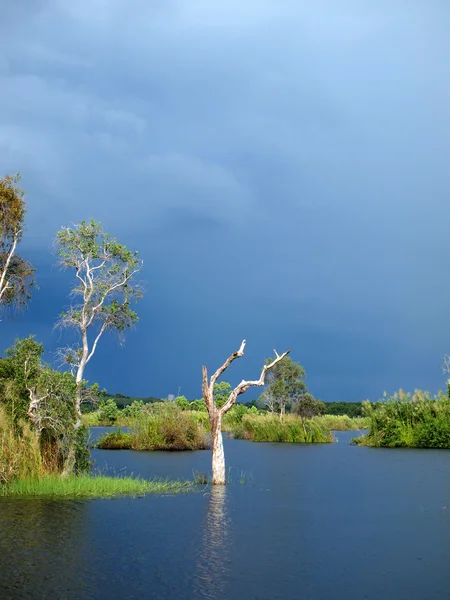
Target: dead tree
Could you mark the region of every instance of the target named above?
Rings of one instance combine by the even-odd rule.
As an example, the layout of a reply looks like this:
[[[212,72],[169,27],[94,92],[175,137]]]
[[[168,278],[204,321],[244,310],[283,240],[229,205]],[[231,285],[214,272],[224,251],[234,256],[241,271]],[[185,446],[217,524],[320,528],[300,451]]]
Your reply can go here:
[[[221,427],[223,415],[235,404],[238,396],[246,391],[253,386],[263,386],[265,383],[265,378],[267,371],[286,356],[290,352],[289,350],[280,355],[274,350],[275,354],[275,359],[270,363],[263,366],[259,380],[246,381],[244,380],[233,389],[224,405],[220,408],[216,406],[214,399],[214,386],[219,378],[231,364],[235,359],[243,356],[246,343],[244,339],[238,351],[233,353],[217,371],[208,379],[207,369],[203,365],[203,381],[202,386],[203,396],[208,412],[211,428],[212,458],[212,484],[226,484],[225,462]]]

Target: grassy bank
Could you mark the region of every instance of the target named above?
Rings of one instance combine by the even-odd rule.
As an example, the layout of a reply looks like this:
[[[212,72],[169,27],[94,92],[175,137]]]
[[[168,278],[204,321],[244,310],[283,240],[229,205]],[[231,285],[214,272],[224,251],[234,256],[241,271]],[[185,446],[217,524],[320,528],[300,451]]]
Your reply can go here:
[[[129,477],[120,477],[92,476],[88,475],[63,478],[58,475],[47,475],[39,479],[17,479],[8,484],[0,485],[0,497],[21,498],[34,498],[39,497],[72,499],[95,498],[107,498],[116,496],[129,495],[135,496],[149,494],[173,494],[188,491],[193,485],[189,482],[162,480],[147,480]]]
[[[405,448],[450,448],[450,401],[447,396],[441,393],[436,396],[432,396],[427,392],[416,390],[414,394],[407,394],[401,391],[372,405],[364,403],[364,409],[369,421],[369,430],[366,435],[352,440],[354,444],[374,447]]]
[[[327,430],[342,431],[366,429],[369,425],[370,419],[363,417],[357,417],[353,418],[346,415],[341,416],[325,414],[327,415],[318,416],[313,418],[312,422],[322,428]]]
[[[305,420],[293,415],[286,415],[281,422],[279,416],[265,415],[257,415],[255,416],[245,415],[242,420],[241,426],[235,429],[234,433],[234,437],[238,439],[245,439],[256,442],[311,443],[327,443],[332,442],[332,436],[330,431],[318,425],[312,420]]]

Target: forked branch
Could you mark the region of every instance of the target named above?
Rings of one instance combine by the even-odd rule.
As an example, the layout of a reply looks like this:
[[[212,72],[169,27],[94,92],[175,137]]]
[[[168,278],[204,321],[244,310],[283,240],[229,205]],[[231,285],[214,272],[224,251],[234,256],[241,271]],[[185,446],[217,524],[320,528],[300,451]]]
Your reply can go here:
[[[203,365],[203,378],[202,385],[203,395],[209,412],[213,411],[215,406],[214,401],[214,386],[217,380],[236,358],[241,358],[244,354],[246,340],[243,340],[239,350],[230,355],[224,363],[211,377],[209,381],[206,367]],[[252,380],[248,381],[244,380],[233,389],[226,402],[221,408],[217,410],[220,415],[225,414],[233,405],[239,395],[245,392],[252,386],[263,386],[265,383],[265,377],[268,371],[289,354],[290,350],[286,351],[280,355],[274,350],[275,356],[274,360],[262,368],[261,374],[258,380]]]

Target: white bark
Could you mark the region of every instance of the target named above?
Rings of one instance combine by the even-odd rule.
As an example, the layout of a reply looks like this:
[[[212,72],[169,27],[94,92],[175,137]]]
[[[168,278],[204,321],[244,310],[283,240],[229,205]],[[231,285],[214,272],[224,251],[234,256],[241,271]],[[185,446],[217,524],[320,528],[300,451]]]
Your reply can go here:
[[[223,365],[216,370],[208,381],[207,367],[203,366],[203,382],[202,386],[203,396],[207,408],[211,426],[212,444],[212,483],[222,485],[226,483],[225,459],[224,455],[221,429],[222,419],[223,415],[235,404],[238,396],[246,391],[252,386],[263,386],[265,382],[265,376],[268,370],[285,357],[290,352],[289,350],[280,355],[275,351],[275,359],[270,363],[262,368],[261,374],[258,380],[252,380],[248,381],[244,380],[233,389],[224,405],[219,409],[214,402],[214,386],[217,380],[235,359],[243,356],[247,340],[243,340],[238,351],[229,356]]]
[[[14,254],[21,231],[19,229],[14,235],[12,244],[8,254],[7,259],[4,266],[2,271],[0,274],[0,303],[6,290],[10,288],[9,282],[6,278],[11,261]]]
[[[212,438],[212,484],[226,484],[226,479],[225,462],[223,444],[223,440],[221,428],[222,420],[221,416],[216,420],[214,431],[211,432]]]

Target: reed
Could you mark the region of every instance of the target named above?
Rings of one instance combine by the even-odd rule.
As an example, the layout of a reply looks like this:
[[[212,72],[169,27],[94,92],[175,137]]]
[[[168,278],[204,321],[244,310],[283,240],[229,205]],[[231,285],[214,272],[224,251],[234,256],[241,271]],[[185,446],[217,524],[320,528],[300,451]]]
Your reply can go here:
[[[20,423],[15,427],[2,406],[0,406],[0,484],[7,484],[18,478],[36,478],[41,476],[45,471],[45,466],[42,456],[38,437],[30,428],[29,423]]]
[[[205,428],[199,421],[198,415],[193,415],[191,411],[183,411],[171,402],[154,404],[142,411],[134,420],[131,427],[132,449],[137,450],[165,450],[174,451],[206,449],[210,445]]]
[[[238,439],[246,439],[256,442],[311,443],[327,443],[332,442],[332,436],[330,431],[317,424],[312,420],[303,420],[299,417],[292,415],[285,415],[282,421],[278,416],[268,415],[244,415],[241,426],[234,431],[234,437]]]
[[[353,418],[346,415],[341,416],[324,414],[326,415],[317,416],[312,419],[312,422],[325,429],[333,431],[359,430],[368,428],[371,419],[364,417],[355,417]]]
[[[433,448],[450,448],[450,399],[442,393],[433,396],[428,392],[417,390],[412,394],[401,390],[389,398],[386,394],[383,400],[374,404],[363,403],[363,409],[369,421],[369,432],[364,436],[353,440],[354,444],[376,447]]]

